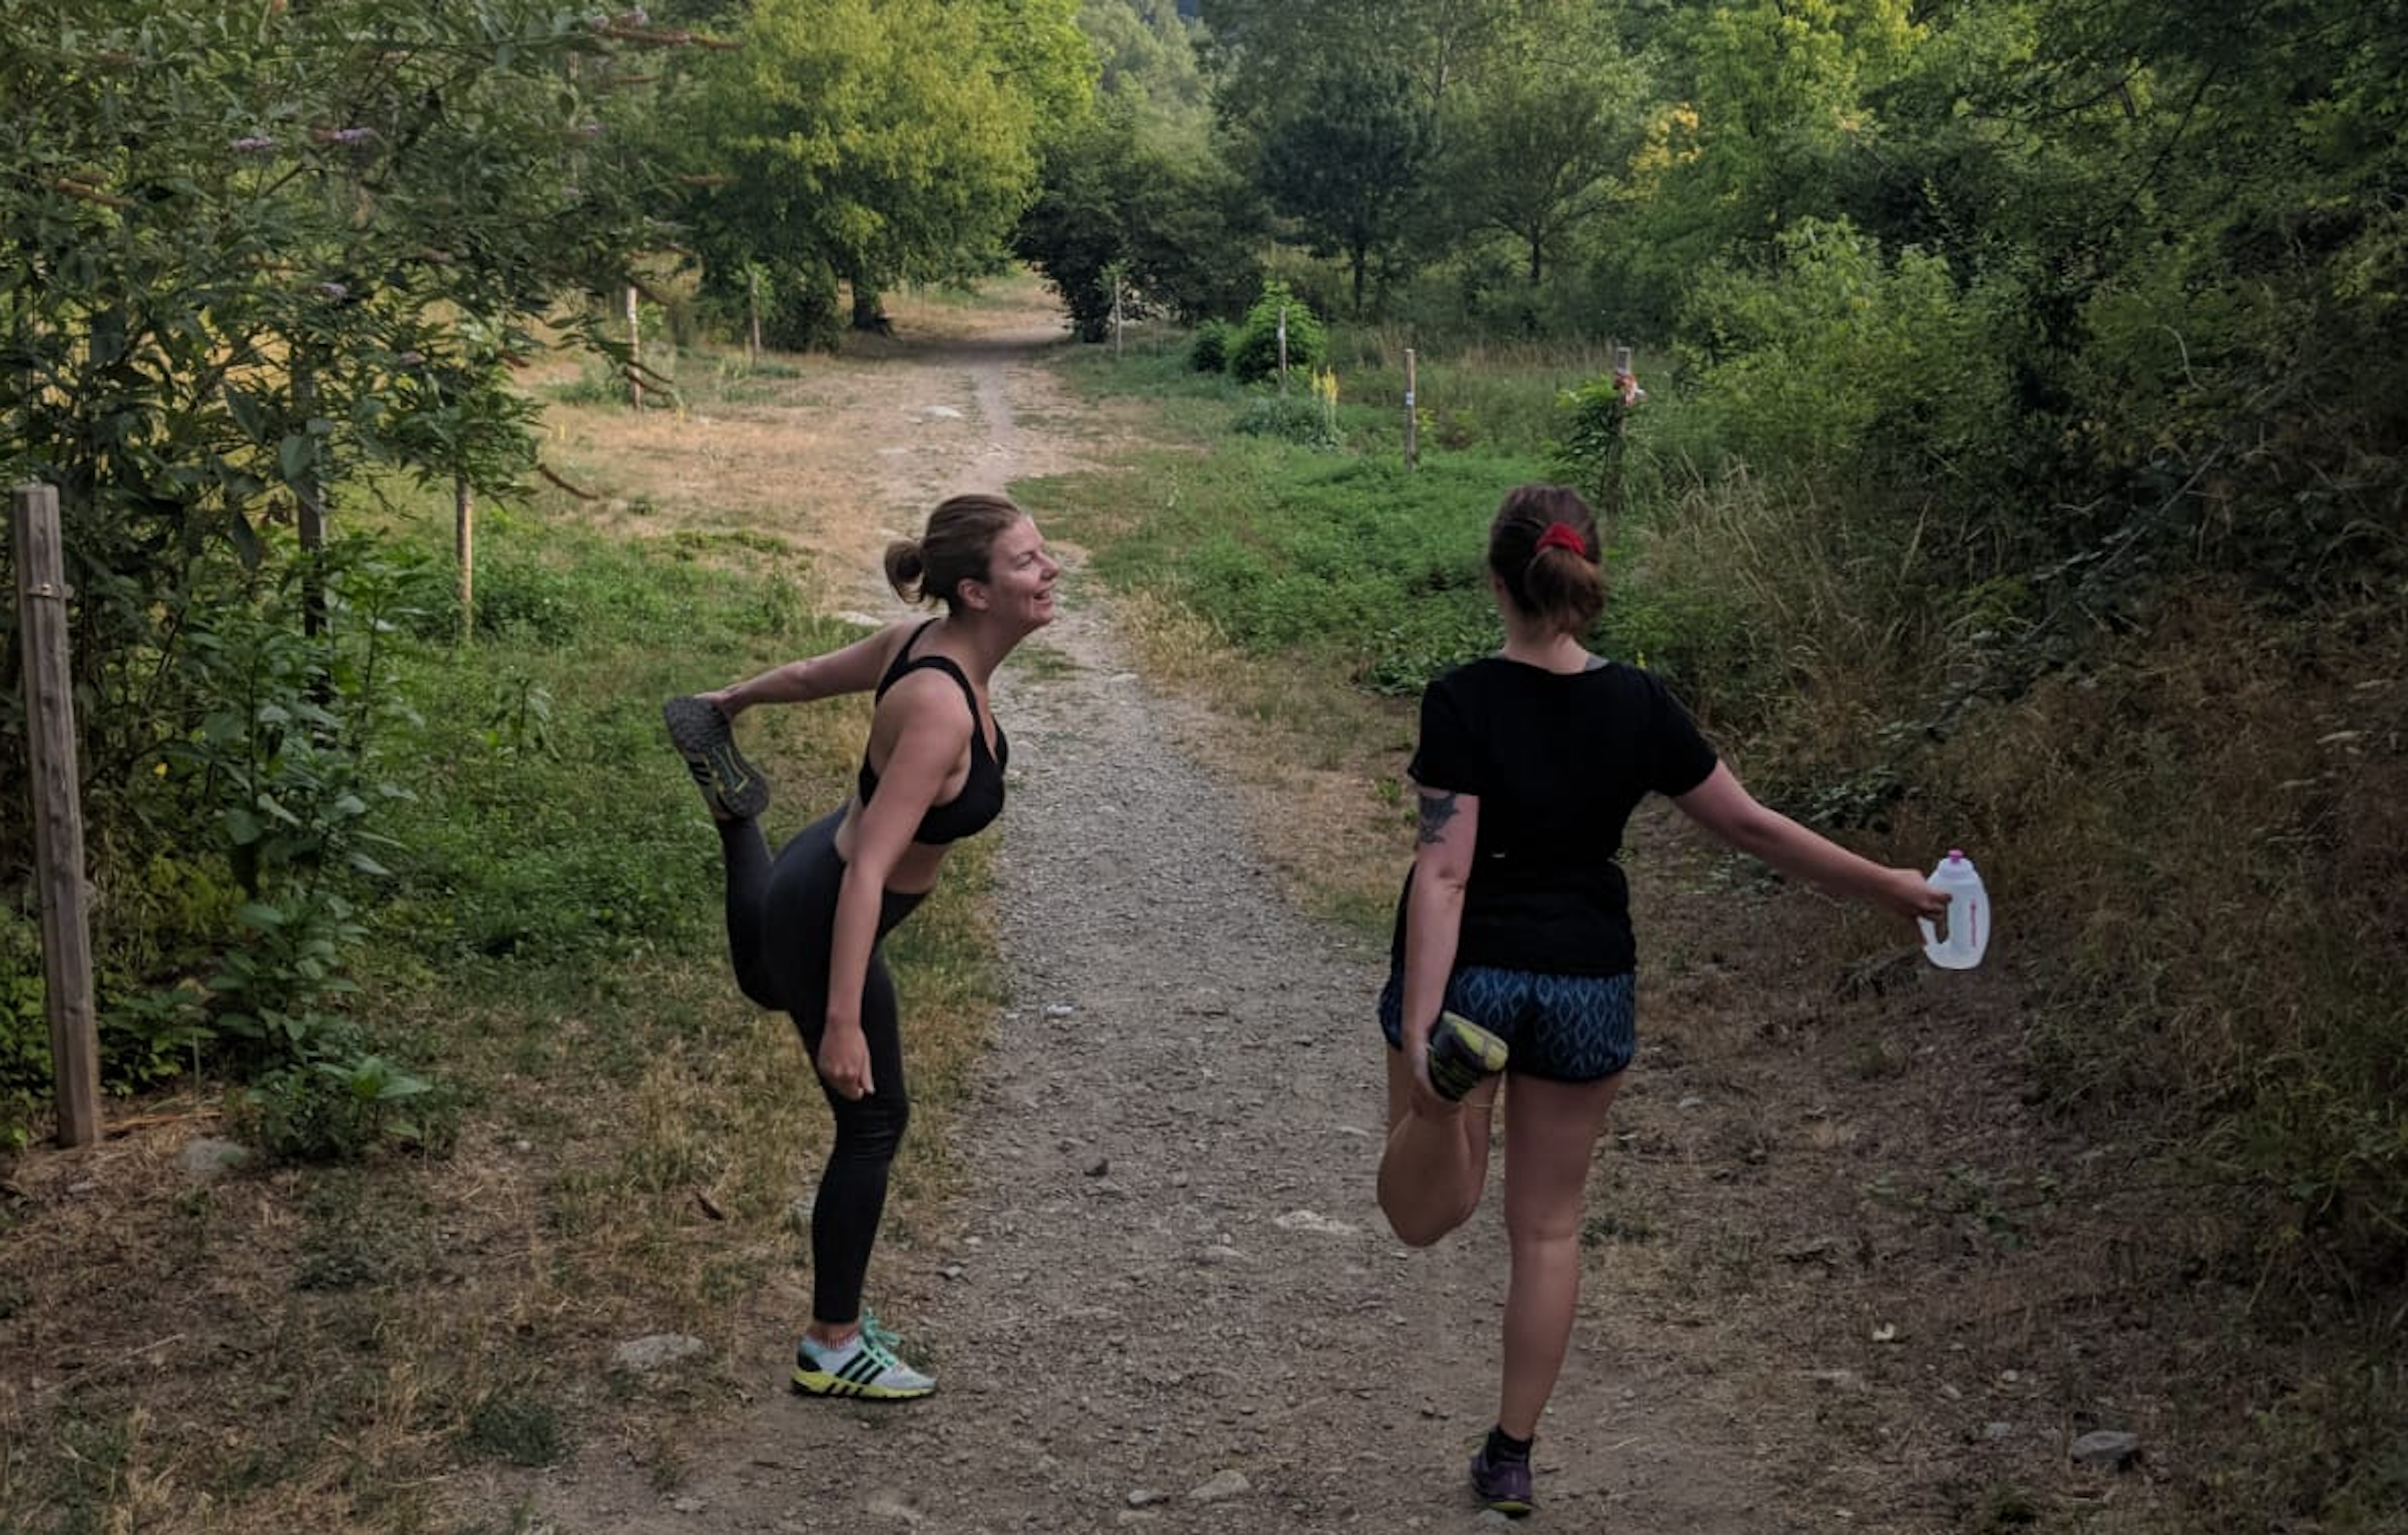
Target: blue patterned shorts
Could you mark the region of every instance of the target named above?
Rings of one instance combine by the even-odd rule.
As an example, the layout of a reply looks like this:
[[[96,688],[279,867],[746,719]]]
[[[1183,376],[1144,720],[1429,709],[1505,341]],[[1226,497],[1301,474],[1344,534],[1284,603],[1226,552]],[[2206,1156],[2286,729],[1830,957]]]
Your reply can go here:
[[[1611,1076],[1627,1068],[1635,1054],[1635,974],[1627,971],[1610,976],[1559,975],[1479,966],[1459,967],[1449,979],[1442,1006],[1501,1037],[1511,1053],[1508,1073],[1570,1083],[1592,1082]],[[1390,1047],[1401,1049],[1401,975],[1392,970],[1378,998],[1378,1017]]]

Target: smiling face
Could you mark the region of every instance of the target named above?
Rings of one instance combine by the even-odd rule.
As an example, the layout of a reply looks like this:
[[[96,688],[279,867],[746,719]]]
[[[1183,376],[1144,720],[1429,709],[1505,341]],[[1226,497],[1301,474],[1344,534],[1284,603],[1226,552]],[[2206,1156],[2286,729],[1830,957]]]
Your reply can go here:
[[[1042,626],[1054,617],[1054,585],[1062,567],[1047,553],[1043,539],[1032,520],[1022,517],[998,533],[990,545],[986,579],[962,582],[965,595],[976,595],[977,605],[988,613],[1029,631]]]

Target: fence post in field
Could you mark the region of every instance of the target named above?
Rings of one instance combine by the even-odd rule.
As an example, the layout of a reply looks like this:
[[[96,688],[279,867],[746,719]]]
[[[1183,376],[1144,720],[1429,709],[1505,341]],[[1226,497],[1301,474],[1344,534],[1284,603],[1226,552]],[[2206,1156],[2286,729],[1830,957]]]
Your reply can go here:
[[[758,267],[748,269],[748,333],[747,358],[748,364],[757,364],[761,348],[761,330]]]
[[[294,498],[296,540],[304,554],[303,625],[305,634],[313,638],[325,632],[328,624],[324,554],[327,528],[326,500],[317,438],[307,425],[316,413],[314,362],[303,353],[292,365],[293,394],[304,431],[304,452],[290,483]]]
[[[1288,352],[1287,308],[1283,303],[1279,308],[1277,332],[1279,391],[1283,399],[1287,394],[1288,363]]]
[[[18,580],[19,624],[24,651],[27,733],[46,993],[60,1144],[71,1147],[93,1143],[101,1133],[97,1044],[68,644],[69,631],[57,493],[50,485],[27,485],[10,492],[11,527]]]
[[[1416,354],[1414,349],[1404,350],[1404,453],[1408,468],[1416,468],[1418,464],[1417,395]]]
[[[1609,530],[1618,527],[1623,506],[1623,479],[1628,416],[1640,395],[1636,381],[1632,348],[1616,345],[1613,351],[1613,373],[1618,400],[1614,410],[1612,436],[1601,474],[1599,509]]]
[[[466,645],[474,638],[473,604],[474,494],[465,475],[455,475],[455,550],[460,613],[460,641]]]
[[[625,289],[625,313],[628,328],[629,352],[630,365],[628,370],[631,409],[640,411],[643,407],[643,388],[640,379],[640,337],[638,297],[636,288],[631,284]]]

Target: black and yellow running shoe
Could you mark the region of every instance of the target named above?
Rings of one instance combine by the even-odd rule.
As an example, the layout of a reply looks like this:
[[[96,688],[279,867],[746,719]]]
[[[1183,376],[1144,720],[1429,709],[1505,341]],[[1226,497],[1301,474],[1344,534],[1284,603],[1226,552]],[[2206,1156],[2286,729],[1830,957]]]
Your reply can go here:
[[[1506,1069],[1509,1053],[1506,1042],[1494,1034],[1455,1012],[1442,1011],[1432,1032],[1427,1065],[1428,1081],[1440,1097],[1458,1102],[1483,1082]]]
[[[669,699],[663,707],[663,716],[672,741],[714,812],[733,821],[755,818],[769,805],[768,781],[737,750],[729,722],[717,707],[700,696],[683,696]]]

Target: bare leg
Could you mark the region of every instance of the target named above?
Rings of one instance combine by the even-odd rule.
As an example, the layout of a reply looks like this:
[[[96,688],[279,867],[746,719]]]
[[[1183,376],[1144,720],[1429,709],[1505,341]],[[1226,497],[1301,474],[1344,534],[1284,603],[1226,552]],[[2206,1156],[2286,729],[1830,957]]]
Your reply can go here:
[[[1619,1075],[1579,1084],[1514,1077],[1506,1129],[1505,1213],[1511,1251],[1498,1426],[1515,1438],[1532,1438],[1559,1373],[1574,1321],[1580,1277],[1580,1228],[1592,1155],[1621,1079]]]
[[[1441,1112],[1430,1112],[1414,1090],[1405,1051],[1388,1050],[1388,1133],[1378,1174],[1378,1200],[1398,1237],[1411,1246],[1429,1246],[1461,1225],[1476,1208],[1484,1188],[1489,1154],[1491,1115],[1498,1085],[1494,1079],[1474,1089],[1461,1103]]]

